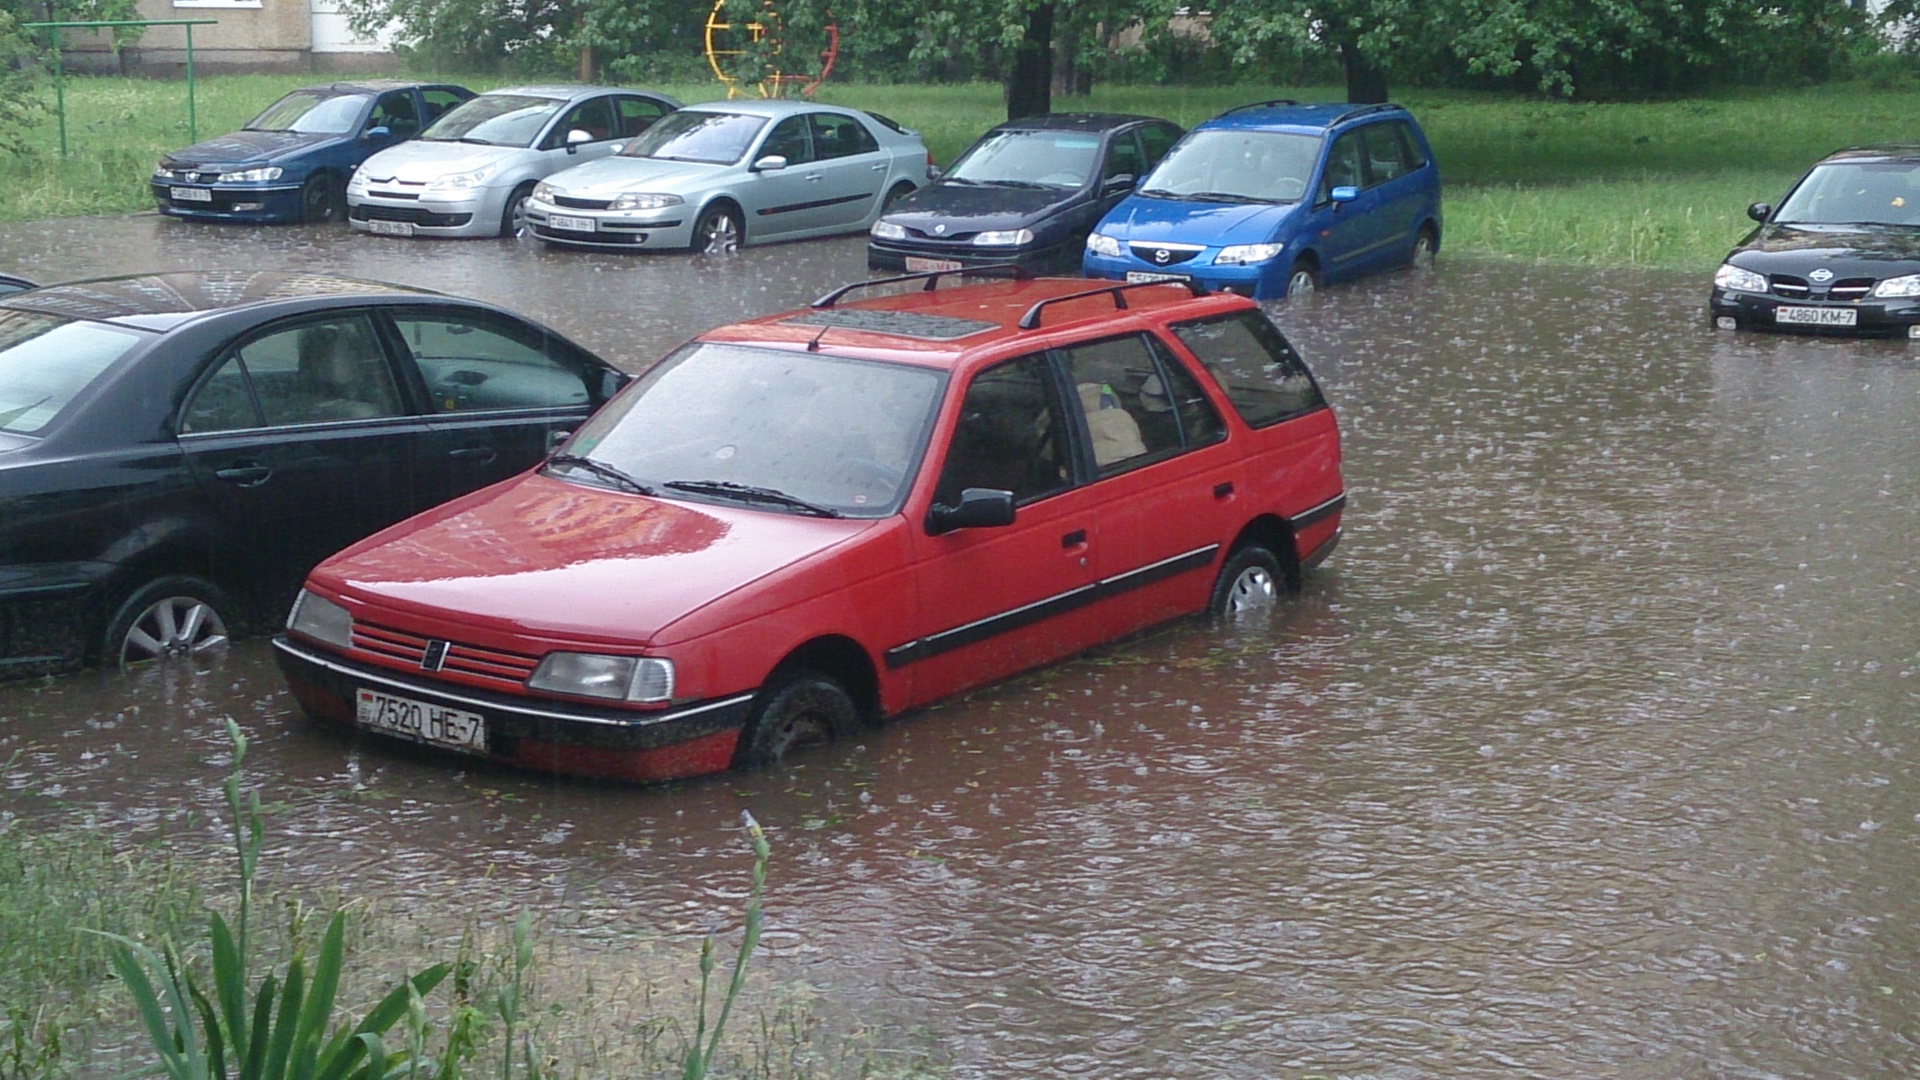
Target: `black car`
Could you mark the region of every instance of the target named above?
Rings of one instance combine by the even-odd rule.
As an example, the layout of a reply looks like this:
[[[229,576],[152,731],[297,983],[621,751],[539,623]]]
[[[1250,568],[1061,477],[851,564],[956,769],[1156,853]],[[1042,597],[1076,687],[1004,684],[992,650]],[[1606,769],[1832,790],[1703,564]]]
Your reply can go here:
[[[1858,147],[1837,152],[1816,163],[1776,208],[1760,202],[1749,207],[1748,216],[1761,223],[1731,252],[1716,273],[1709,306],[1713,324],[1723,329],[1747,328],[1899,336],[1920,340],[1920,145]]]
[[[171,152],[159,161],[148,183],[159,212],[169,216],[202,221],[281,223],[338,221],[345,219],[345,187],[359,165],[378,151],[413,138],[441,114],[475,95],[458,85],[366,79],[312,86],[291,91],[248,122],[241,130]]]
[[[222,645],[229,633],[273,625],[313,563],[395,521],[530,467],[626,380],[616,369],[547,328],[489,304],[393,285],[299,273],[202,271],[133,276],[48,286],[0,297],[0,676],[176,656]]]
[[[1078,273],[1088,233],[1104,214],[1123,198],[1181,136],[1184,130],[1168,121],[1141,116],[1106,114],[1056,114],[1011,121],[990,130],[959,157],[940,179],[892,205],[871,228],[867,262],[872,269],[930,271],[1012,262],[1039,273]]]

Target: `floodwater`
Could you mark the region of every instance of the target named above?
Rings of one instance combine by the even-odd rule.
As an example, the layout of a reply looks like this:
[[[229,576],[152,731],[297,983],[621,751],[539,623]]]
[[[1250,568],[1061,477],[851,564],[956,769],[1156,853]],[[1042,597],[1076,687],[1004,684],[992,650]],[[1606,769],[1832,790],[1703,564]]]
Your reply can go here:
[[[319,730],[296,714],[261,643],[245,643],[203,676],[90,674],[0,688],[0,812],[34,820],[86,820],[131,835],[213,836],[229,716],[253,736],[248,775],[272,807],[267,863],[277,884],[311,882],[383,899],[428,924],[535,910],[560,971],[616,971],[634,939],[691,959],[707,926],[737,927],[748,861],[738,813],[750,808],[774,841],[757,982],[798,984],[884,1034],[914,1032],[955,1077],[1601,1076],[1892,1077],[1920,1071],[1920,603],[1919,345],[1734,336],[1705,326],[1703,280],[1442,259],[1437,271],[1340,288],[1274,314],[1316,368],[1344,423],[1350,500],[1343,546],[1264,632],[1235,634],[1187,624],[910,716],[803,766],[652,789],[589,785],[493,770]],[[14,226],[0,233],[0,268],[52,280],[124,269],[235,265],[333,270],[482,296],[552,322],[630,369],[710,324],[796,304],[865,273],[859,238],[755,250],[723,262],[546,252],[527,242],[405,243],[321,230],[231,231],[137,218]]]

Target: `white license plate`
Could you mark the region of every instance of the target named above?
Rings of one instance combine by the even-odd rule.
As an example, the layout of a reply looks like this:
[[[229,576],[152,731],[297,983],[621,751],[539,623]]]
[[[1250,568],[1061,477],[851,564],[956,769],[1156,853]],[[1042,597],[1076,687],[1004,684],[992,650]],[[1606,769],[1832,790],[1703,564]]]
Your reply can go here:
[[[392,695],[360,687],[356,699],[356,719],[360,726],[426,744],[473,752],[485,752],[487,743],[484,717],[478,714]]]
[[[1848,308],[1827,308],[1780,306],[1775,309],[1775,318],[1777,323],[1826,326],[1856,326],[1858,310]]]
[[[962,269],[962,264],[958,261],[943,259],[937,259],[915,256],[906,256],[905,261],[905,269],[910,272],[950,271]]]
[[[591,218],[557,214],[548,214],[549,225],[552,229],[583,232],[595,232],[595,220]]]
[[[1126,275],[1126,282],[1131,283],[1140,283],[1164,281],[1171,281],[1182,282],[1190,280],[1190,275],[1167,273],[1136,271],[1129,271]]]
[[[170,188],[170,198],[177,202],[212,202],[212,194],[211,190],[196,188],[175,186]]]
[[[370,232],[374,234],[409,237],[414,235],[414,226],[411,222],[370,219],[368,223]]]

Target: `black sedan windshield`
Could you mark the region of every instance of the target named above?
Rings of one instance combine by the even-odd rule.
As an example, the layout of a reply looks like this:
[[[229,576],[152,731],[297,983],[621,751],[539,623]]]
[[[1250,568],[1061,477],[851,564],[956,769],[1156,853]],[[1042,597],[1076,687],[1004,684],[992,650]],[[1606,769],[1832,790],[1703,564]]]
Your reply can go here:
[[[290,93],[273,104],[246,125],[247,130],[286,131],[310,134],[343,134],[352,132],[367,105],[368,96],[360,94],[324,94],[304,90]]]
[[[1779,223],[1804,224],[1865,224],[1920,225],[1920,164],[1909,162],[1843,162],[1817,166],[1778,209],[1773,220]]]
[[[463,103],[431,124],[420,137],[427,141],[460,141],[489,145],[529,148],[564,102],[555,98],[514,94],[486,94]]]
[[[623,156],[732,165],[744,157],[757,134],[766,125],[766,117],[696,110],[684,110],[667,115],[622,149]]]
[[[1076,189],[1088,182],[1098,161],[1099,136],[1077,132],[1017,130],[991,133],[976,144],[946,172],[947,180],[988,184],[1036,184]]]
[[[567,446],[567,453],[620,470],[641,486],[768,509],[869,517],[890,513],[903,497],[920,455],[944,379],[941,373],[911,366],[729,345],[696,343],[683,348],[641,376],[636,385],[594,416]]]
[[[135,332],[28,311],[0,309],[0,431],[33,435],[49,424],[75,397],[142,339]]]

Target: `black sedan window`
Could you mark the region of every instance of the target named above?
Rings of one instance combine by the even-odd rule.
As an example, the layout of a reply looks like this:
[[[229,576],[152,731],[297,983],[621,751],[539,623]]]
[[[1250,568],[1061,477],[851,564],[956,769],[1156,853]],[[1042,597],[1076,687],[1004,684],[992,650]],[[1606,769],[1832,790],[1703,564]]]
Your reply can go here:
[[[479,410],[572,407],[589,404],[589,390],[581,374],[554,356],[551,346],[509,326],[480,325],[472,317],[438,314],[397,315],[394,320],[424,379],[434,411],[451,412]]]
[[[1817,166],[1791,194],[1775,215],[1775,222],[1803,224],[1920,224],[1920,166],[1907,162],[1882,162],[1874,163],[1840,163]]]
[[[78,395],[114,363],[143,339],[136,333],[94,323],[20,310],[0,310],[0,431],[31,435],[45,428]]]
[[[306,91],[296,91],[287,95],[269,107],[246,125],[246,130],[285,131],[314,134],[344,134],[353,131],[367,103],[367,96],[361,94],[339,95],[324,95]]]
[[[364,315],[346,315],[275,329],[240,346],[204,384],[183,418],[182,431],[228,430],[262,422],[270,426],[399,416],[405,412],[382,349]],[[260,411],[256,414],[243,392],[249,386]]]
[[[946,174],[949,181],[986,184],[1038,185],[1077,188],[1085,184],[1098,160],[1099,137],[1079,132],[1027,131],[1013,130],[989,134],[967,152]]]

